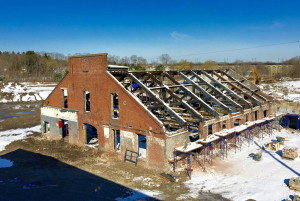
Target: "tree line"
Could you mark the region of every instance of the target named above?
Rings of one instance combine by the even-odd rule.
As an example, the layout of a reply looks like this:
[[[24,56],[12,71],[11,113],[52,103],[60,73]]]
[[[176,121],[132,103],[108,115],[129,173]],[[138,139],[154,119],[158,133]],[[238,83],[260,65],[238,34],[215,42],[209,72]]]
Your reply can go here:
[[[28,51],[20,53],[10,52],[6,51],[2,52],[0,50],[0,80],[14,81],[12,80],[21,81],[59,81],[67,72],[68,63],[67,58],[64,54],[52,52],[40,52]],[[205,61],[204,63],[198,62],[192,62],[185,60],[176,61],[169,54],[162,54],[156,58],[158,59],[153,59],[149,62],[145,57],[135,55],[122,57],[114,55],[108,55],[108,64],[128,66],[130,70],[135,70],[139,71],[148,70],[181,70],[204,69],[218,69],[231,68],[246,76],[251,73],[252,67],[255,67],[261,73],[267,74],[269,68],[264,67],[267,65],[289,65],[293,67],[288,71],[291,71],[291,77],[300,77],[300,56],[291,58],[280,63],[270,62],[246,62],[239,60],[231,63],[225,62]],[[67,56],[77,56],[83,54],[77,53],[76,54]]]
[[[67,68],[67,57],[62,54],[58,53],[52,53],[40,52],[28,51],[20,53],[10,52],[5,51],[3,52],[0,51],[0,80],[6,80],[10,81],[14,80],[19,81],[56,81],[60,80],[66,72]]]

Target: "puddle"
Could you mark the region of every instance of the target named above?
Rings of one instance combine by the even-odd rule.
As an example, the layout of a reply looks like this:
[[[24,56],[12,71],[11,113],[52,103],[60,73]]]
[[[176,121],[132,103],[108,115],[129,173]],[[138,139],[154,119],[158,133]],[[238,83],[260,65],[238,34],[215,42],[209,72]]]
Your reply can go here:
[[[0,120],[8,119],[13,118],[19,117],[17,116],[2,116],[1,118],[0,116]]]
[[[18,117],[19,116],[9,115],[8,114],[4,112],[0,112],[0,120],[2,120],[14,118]],[[19,112],[15,113],[16,115],[23,114],[27,114],[36,113],[34,112],[36,111],[33,110],[29,111]]]
[[[35,111],[33,110],[30,111],[20,112],[15,113],[18,114],[26,114],[35,113]]]
[[[13,162],[9,160],[2,158],[0,158],[0,168],[7,168],[13,166]]]

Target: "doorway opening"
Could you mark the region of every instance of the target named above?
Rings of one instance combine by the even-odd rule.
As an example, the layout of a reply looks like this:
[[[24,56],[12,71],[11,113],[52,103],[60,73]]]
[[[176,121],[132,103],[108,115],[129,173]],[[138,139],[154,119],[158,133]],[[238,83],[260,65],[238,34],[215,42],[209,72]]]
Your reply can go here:
[[[98,142],[98,138],[97,129],[93,126],[89,124],[85,124],[86,138],[86,144],[96,144]]]

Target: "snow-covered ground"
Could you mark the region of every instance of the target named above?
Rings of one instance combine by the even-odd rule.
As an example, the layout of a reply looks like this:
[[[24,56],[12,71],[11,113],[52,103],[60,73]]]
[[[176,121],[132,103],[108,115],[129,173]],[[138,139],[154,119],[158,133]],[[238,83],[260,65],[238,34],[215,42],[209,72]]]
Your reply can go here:
[[[34,133],[32,132],[40,132],[41,130],[41,126],[39,125],[29,128],[19,129],[13,129],[4,131],[0,131],[0,151],[3,151],[7,145],[14,141],[23,139],[27,137],[29,135]]]
[[[0,103],[14,102],[27,101],[37,101],[46,99],[51,92],[57,84],[55,83],[43,83],[35,82],[37,83],[28,82],[24,82],[18,83],[10,82],[6,84],[0,82],[0,86],[2,83],[2,86],[0,90]]]
[[[300,159],[299,157],[294,160],[290,160],[282,159],[280,155],[282,151],[277,151],[277,152],[267,149],[263,153],[261,161],[256,161],[248,155],[252,153],[265,143],[269,142],[277,136],[281,136],[286,138],[285,145],[280,146],[280,150],[286,146],[291,147],[297,147],[299,154],[300,144],[300,132],[298,131],[294,133],[290,130],[282,129],[281,132],[273,130],[273,134],[271,137],[267,136],[263,140],[254,139],[255,143],[248,147],[247,143],[243,144],[242,151],[239,151],[235,154],[233,149],[229,154],[226,160],[216,159],[219,160],[214,167],[205,173],[199,170],[194,171],[192,175],[192,179],[184,183],[191,190],[177,199],[183,199],[190,196],[197,198],[200,191],[215,193],[232,200],[241,200],[254,199],[258,201],[273,200],[282,200],[296,193],[287,187],[288,178],[300,176]]]
[[[300,81],[287,81],[283,82],[280,82],[272,84],[262,84],[261,87],[263,91],[279,99],[291,101],[300,103]],[[284,91],[287,90],[288,94],[286,95],[284,95]]]
[[[141,190],[139,189],[135,191],[128,191],[128,194],[132,194],[130,196],[122,198],[117,198],[114,200],[119,201],[124,201],[141,200],[146,200],[154,197],[158,199],[163,200],[167,197],[163,195],[163,193],[157,190],[151,190],[153,191],[147,190]]]

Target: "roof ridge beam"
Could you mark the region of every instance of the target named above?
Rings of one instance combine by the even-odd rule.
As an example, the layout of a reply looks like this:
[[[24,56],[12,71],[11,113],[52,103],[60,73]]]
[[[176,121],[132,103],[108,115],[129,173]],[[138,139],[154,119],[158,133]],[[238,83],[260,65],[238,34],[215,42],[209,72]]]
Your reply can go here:
[[[187,93],[190,97],[200,103],[200,105],[204,107],[209,113],[215,117],[219,117],[219,113],[216,111],[206,103],[200,98],[187,88],[183,85],[182,85],[177,81],[169,74],[166,72],[163,73],[174,83],[178,85],[180,85],[181,90],[182,90]]]
[[[165,110],[166,108],[166,110],[168,114],[176,119],[180,126],[186,126],[187,122],[171,108],[163,101],[158,97],[147,87],[137,78],[131,73],[128,73],[128,74],[131,78],[135,82],[142,88],[144,89],[146,93],[147,93],[152,97],[154,101],[158,102]]]
[[[207,97],[213,100],[213,102],[225,109],[227,111],[231,113],[232,113],[232,110],[227,106],[221,102],[212,95],[210,94],[199,86],[199,85],[185,75],[181,72],[178,73],[182,76],[180,77],[182,77],[188,82],[192,84],[193,84],[194,87],[203,94]]]
[[[198,79],[202,82],[204,82],[206,84],[212,89],[224,98],[230,103],[233,105],[242,109],[243,107],[239,104],[232,100],[231,98],[224,94],[218,89],[208,82],[206,81],[198,75],[198,74],[191,70],[190,72]]]

